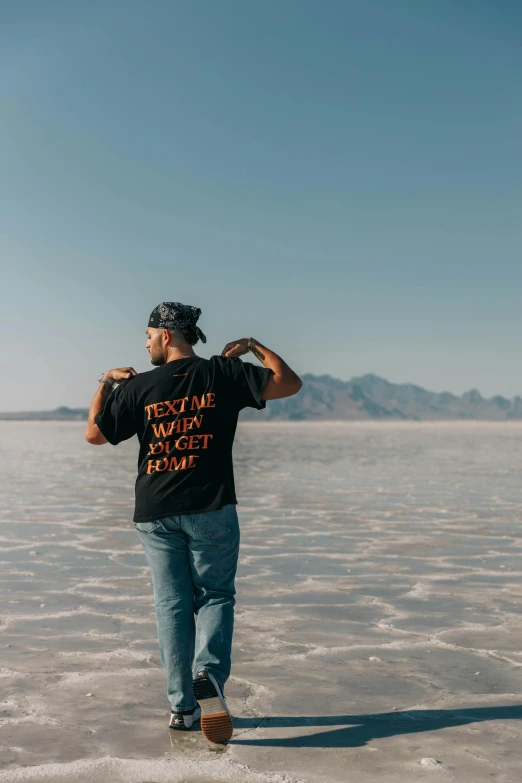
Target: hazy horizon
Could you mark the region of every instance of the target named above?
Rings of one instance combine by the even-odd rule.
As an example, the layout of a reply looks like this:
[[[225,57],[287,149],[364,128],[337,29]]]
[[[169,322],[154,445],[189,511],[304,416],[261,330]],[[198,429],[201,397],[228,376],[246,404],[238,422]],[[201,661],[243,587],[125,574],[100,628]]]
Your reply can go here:
[[[89,409],[90,400],[88,403],[75,405],[65,402],[61,402],[53,407],[44,409],[40,408],[29,409],[15,408],[8,410],[0,410],[0,414],[17,412],[24,413],[29,413],[39,411],[55,410],[61,407],[66,407],[73,410],[80,409]],[[488,395],[482,394],[481,390],[474,387],[467,389],[460,393],[455,392],[451,389],[428,389],[420,387],[431,393],[440,394],[448,392],[454,394],[459,397],[469,392],[477,391],[486,399],[490,399],[497,396],[505,396],[496,394]],[[317,378],[326,375],[340,381],[347,383],[363,376],[355,376],[345,379],[337,378],[328,373],[317,374],[313,373],[308,373],[305,371],[302,376],[311,375]],[[413,381],[392,381],[388,378],[384,378],[374,373],[368,373],[365,375],[370,375],[389,382],[393,384],[415,386],[421,386]],[[512,399],[516,396],[522,396],[522,395],[513,395],[507,399]],[[423,419],[422,422],[429,422],[429,419]],[[306,419],[307,423],[314,419]],[[449,422],[445,419],[440,420],[444,422]],[[470,421],[483,421],[479,419]],[[457,423],[462,421],[457,419]],[[363,419],[360,421],[369,421]],[[353,422],[358,420],[349,420]],[[380,421],[380,419],[375,420]]]

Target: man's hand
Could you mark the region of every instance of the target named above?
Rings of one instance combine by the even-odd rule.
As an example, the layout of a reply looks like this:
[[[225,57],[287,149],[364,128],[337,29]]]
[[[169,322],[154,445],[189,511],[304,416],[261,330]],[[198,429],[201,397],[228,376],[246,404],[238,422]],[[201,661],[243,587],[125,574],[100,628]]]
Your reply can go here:
[[[226,345],[222,352],[221,356],[226,358],[239,357],[249,352],[248,344],[251,339],[250,352],[271,372],[262,396],[263,401],[288,397],[297,393],[302,388],[302,381],[279,356],[253,338],[242,338]]]
[[[119,383],[123,380],[128,379],[137,375],[137,372],[131,367],[123,367],[110,370],[104,374],[104,380],[111,380]]]
[[[223,350],[221,356],[227,358],[238,357],[244,355],[248,353],[248,344],[249,338],[241,338],[241,339],[228,343]]]

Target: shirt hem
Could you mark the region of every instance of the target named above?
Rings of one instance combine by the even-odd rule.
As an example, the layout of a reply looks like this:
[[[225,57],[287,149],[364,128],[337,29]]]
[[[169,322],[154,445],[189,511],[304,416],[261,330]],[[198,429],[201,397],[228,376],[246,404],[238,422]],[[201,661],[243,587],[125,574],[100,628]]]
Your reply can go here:
[[[136,514],[133,518],[133,522],[149,522],[163,519],[168,517],[204,513],[215,511],[220,509],[227,505],[237,505],[237,499],[234,498],[233,500],[216,504],[217,505],[211,505],[201,509],[183,510],[172,510],[168,512],[162,512],[161,515],[155,515],[143,517],[144,516],[137,517]]]
[[[261,410],[266,408],[266,402],[268,401],[261,399],[265,391],[270,377],[272,372],[270,369],[265,367],[264,370],[265,370],[264,374],[263,381],[260,388],[258,393],[257,400],[259,407],[258,409]]]
[[[109,435],[104,430],[105,425],[100,425],[100,421],[102,420],[102,411],[95,415],[94,422],[98,427],[101,433],[105,438],[108,443],[115,446],[118,445],[118,441],[116,441]]]

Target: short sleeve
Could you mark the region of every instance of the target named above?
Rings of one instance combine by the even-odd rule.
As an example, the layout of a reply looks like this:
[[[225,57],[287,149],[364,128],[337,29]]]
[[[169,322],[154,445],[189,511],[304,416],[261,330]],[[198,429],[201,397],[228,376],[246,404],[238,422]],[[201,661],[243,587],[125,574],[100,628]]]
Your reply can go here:
[[[240,410],[246,407],[251,407],[260,410],[266,408],[266,401],[261,399],[272,371],[264,367],[260,367],[251,363],[242,361],[238,358],[224,359],[224,372],[229,389],[234,398],[237,405]]]
[[[96,415],[95,422],[108,442],[115,445],[132,437],[137,431],[134,416],[129,408],[124,395],[124,383],[111,393],[107,399],[104,407],[102,411]]]

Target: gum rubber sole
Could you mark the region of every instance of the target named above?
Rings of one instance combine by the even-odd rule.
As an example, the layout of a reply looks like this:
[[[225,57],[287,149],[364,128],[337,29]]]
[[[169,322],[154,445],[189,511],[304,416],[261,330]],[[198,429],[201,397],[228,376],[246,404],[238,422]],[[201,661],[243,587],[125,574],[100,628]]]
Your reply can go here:
[[[213,743],[225,743],[232,737],[233,729],[232,720],[225,703],[219,691],[219,687],[212,676],[208,674],[208,678],[196,678],[193,685],[193,692],[201,708],[201,728],[206,739]]]
[[[206,716],[202,714],[201,723],[201,728],[205,738],[214,744],[225,743],[232,737],[233,729],[231,717],[228,713],[220,713]]]

